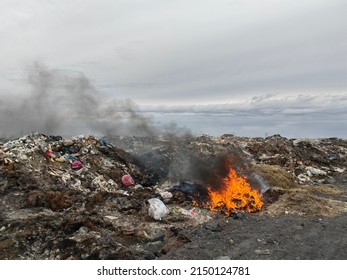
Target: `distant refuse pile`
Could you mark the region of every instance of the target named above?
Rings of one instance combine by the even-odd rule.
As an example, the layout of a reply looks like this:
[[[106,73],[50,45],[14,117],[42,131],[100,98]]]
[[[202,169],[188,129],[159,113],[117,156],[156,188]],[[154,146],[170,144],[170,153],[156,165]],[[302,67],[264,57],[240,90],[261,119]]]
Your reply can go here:
[[[77,187],[83,189],[87,192],[96,187],[96,181],[100,182],[99,186],[113,186],[108,191],[116,191],[119,185],[128,186],[135,183],[133,177],[141,181],[141,173],[137,167],[131,163],[131,157],[122,150],[118,149],[107,143],[103,138],[99,139],[93,136],[80,136],[70,139],[64,139],[59,136],[48,136],[38,133],[34,133],[15,140],[9,141],[0,146],[0,164],[3,165],[5,173],[14,170],[20,170],[31,178],[35,177],[40,185],[43,182],[50,182],[53,177],[47,178],[47,174],[57,178],[63,186],[72,187]],[[106,185],[102,181],[108,182]],[[126,180],[122,179],[125,175]]]

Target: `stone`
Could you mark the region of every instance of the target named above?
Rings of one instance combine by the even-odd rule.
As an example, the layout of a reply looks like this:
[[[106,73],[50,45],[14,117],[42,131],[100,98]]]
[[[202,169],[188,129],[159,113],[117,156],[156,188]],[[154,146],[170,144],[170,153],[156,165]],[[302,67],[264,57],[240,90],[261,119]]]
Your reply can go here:
[[[317,168],[311,167],[313,166],[308,166],[307,168],[306,166],[306,171],[308,176],[319,175],[326,176],[327,174],[327,172]]]
[[[254,251],[256,252],[255,253],[258,255],[270,255],[271,254],[269,249],[258,249]]]
[[[143,190],[144,188],[142,185],[138,184],[136,184],[134,188],[134,190]]]
[[[150,242],[163,241],[165,237],[165,233],[163,232],[159,232],[161,233],[158,233],[152,236],[149,236],[148,238]]]
[[[298,175],[297,177],[301,183],[304,183],[310,181],[310,178],[307,176],[303,174]]]
[[[173,197],[173,194],[170,192],[166,191],[165,192],[161,192],[160,195],[166,203],[168,201]]]
[[[103,159],[102,163],[103,165],[104,166],[108,168],[113,168],[114,166],[114,165],[111,161],[107,159]]]
[[[114,220],[118,219],[118,217],[112,216],[103,216],[106,218],[110,220]]]
[[[247,217],[245,212],[237,211],[239,212],[232,213],[234,212],[230,213],[230,215],[228,215],[234,219],[246,219]]]
[[[347,169],[344,168],[333,167],[333,171],[340,173],[346,172],[344,171]]]
[[[145,248],[153,253],[157,253],[161,251],[163,247],[163,242],[161,241],[157,241],[153,242],[150,242],[146,244]]]
[[[220,256],[218,257],[213,259],[216,260],[230,260],[232,259],[228,256]]]
[[[217,232],[222,230],[220,223],[217,221],[212,221],[210,222],[209,222],[205,224],[205,228],[214,232]]]

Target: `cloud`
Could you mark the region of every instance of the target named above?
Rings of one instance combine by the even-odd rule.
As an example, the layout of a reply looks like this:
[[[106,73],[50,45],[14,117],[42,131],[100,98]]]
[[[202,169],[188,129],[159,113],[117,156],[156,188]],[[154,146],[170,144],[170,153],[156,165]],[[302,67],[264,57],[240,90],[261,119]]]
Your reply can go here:
[[[224,133],[231,130],[240,135],[262,135],[266,133],[284,133],[290,135],[345,135],[341,120],[346,103],[339,97],[347,91],[347,43],[345,17],[347,2],[342,0],[275,1],[271,0],[258,1],[254,0],[233,1],[187,0],[163,1],[158,0],[110,1],[36,1],[3,0],[0,4],[0,15],[2,22],[0,27],[2,60],[0,67],[0,100],[9,100],[0,105],[2,114],[7,111],[6,128],[15,120],[20,120],[17,128],[26,131],[35,126],[27,124],[26,118],[10,113],[17,108],[14,95],[26,100],[32,110],[36,105],[30,99],[33,87],[28,87],[26,79],[33,61],[43,61],[53,76],[76,76],[66,81],[72,85],[72,91],[78,91],[82,77],[88,77],[89,93],[98,93],[99,98],[81,101],[83,106],[90,106],[95,101],[99,109],[107,107],[108,102],[100,104],[100,99],[129,100],[141,106],[164,104],[184,106],[166,111],[159,107],[153,114],[157,123],[176,121],[191,126],[198,132]],[[59,105],[59,110],[49,107],[54,113],[51,121],[66,120],[64,98],[58,98],[40,96]],[[100,119],[100,111],[97,115],[91,109],[89,117],[77,110],[70,113],[70,117],[79,114],[89,121],[88,128],[93,123],[92,119]],[[36,124],[44,124],[36,113]],[[67,87],[60,87],[61,92],[67,92]],[[58,89],[46,88],[50,93]],[[56,78],[50,81],[56,86]],[[63,127],[72,126],[70,121]],[[41,106],[39,110],[47,110]]]
[[[116,99],[99,92],[93,83],[82,73],[52,69],[37,63],[30,68],[28,81],[32,88],[25,95],[0,98],[0,136],[16,136],[36,131],[48,134],[58,134],[67,135],[85,133],[92,133],[108,135],[150,135],[161,133],[180,136],[188,133],[205,133],[216,135],[231,133],[243,136],[264,136],[268,134],[280,134],[290,137],[346,137],[345,120],[347,116],[347,97],[346,93],[322,95],[314,94],[289,95],[273,94],[260,95],[236,100],[232,103],[184,105],[155,105],[139,106],[129,99]]]
[[[101,91],[119,98],[129,98],[140,104],[171,102],[176,104],[195,103],[196,99],[206,103],[231,102],[235,99],[270,93],[295,94],[305,91],[309,93],[340,91],[347,88],[346,78],[347,73],[346,58],[347,40],[345,34],[345,16],[346,2],[341,0],[324,1],[320,0],[302,2],[265,0],[260,3],[254,0],[240,1],[199,1],[195,0],[159,1],[155,0],[141,1],[105,1],[98,2],[74,1],[42,2],[30,0],[20,4],[16,1],[2,1],[0,12],[3,24],[0,28],[2,61],[0,68],[0,88],[18,87],[19,71],[38,59],[53,69],[63,69],[85,73]],[[11,77],[12,81],[6,80],[2,77]]]
[[[340,94],[323,95],[307,95],[287,96],[277,95],[257,96],[230,104],[216,104],[188,106],[143,106],[142,111],[152,115],[159,123],[167,121],[174,120],[179,124],[188,126],[194,133],[206,133],[214,135],[220,135],[226,133],[231,133],[242,136],[263,136],[271,134],[280,134],[289,137],[297,138],[304,137],[339,137],[346,138],[347,134],[345,122],[347,118],[347,96],[344,92]]]

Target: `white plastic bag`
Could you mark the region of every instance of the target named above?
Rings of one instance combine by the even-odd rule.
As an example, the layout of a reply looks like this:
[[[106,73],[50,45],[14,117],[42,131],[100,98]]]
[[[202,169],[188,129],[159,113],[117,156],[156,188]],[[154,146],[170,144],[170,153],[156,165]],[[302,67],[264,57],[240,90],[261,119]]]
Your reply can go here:
[[[149,199],[148,201],[150,205],[148,211],[149,216],[156,220],[160,220],[168,214],[169,214],[169,210],[161,200],[157,198],[151,198],[153,199]]]

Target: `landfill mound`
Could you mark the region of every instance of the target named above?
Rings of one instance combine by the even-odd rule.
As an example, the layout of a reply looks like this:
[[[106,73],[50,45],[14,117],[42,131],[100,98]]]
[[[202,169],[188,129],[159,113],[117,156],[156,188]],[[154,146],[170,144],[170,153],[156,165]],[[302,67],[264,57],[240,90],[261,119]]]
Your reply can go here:
[[[82,136],[66,139],[59,136],[50,136],[34,133],[15,140],[1,140],[0,153],[0,259],[138,259],[179,258],[178,249],[194,243],[201,232],[228,232],[228,228],[233,226],[234,220],[248,222],[244,217],[260,217],[268,219],[290,215],[301,217],[330,217],[345,216],[347,201],[346,191],[347,183],[347,140],[334,138],[324,139],[289,139],[276,135],[265,138],[251,138],[226,135],[215,137],[205,135],[197,137],[190,136],[182,137],[167,136],[145,137],[114,137],[98,138],[94,136]],[[197,187],[196,180],[207,174],[217,159],[226,156],[231,158],[237,172],[249,178],[250,182],[257,186],[264,202],[262,212],[251,214],[236,210],[225,215],[222,211],[211,211],[203,205],[197,205],[192,190],[186,191],[179,187],[184,181],[187,186]],[[210,242],[218,247],[218,242],[209,234]],[[253,258],[261,258],[263,254],[256,254]],[[215,258],[209,255],[205,258]],[[188,258],[195,257],[188,254]]]

